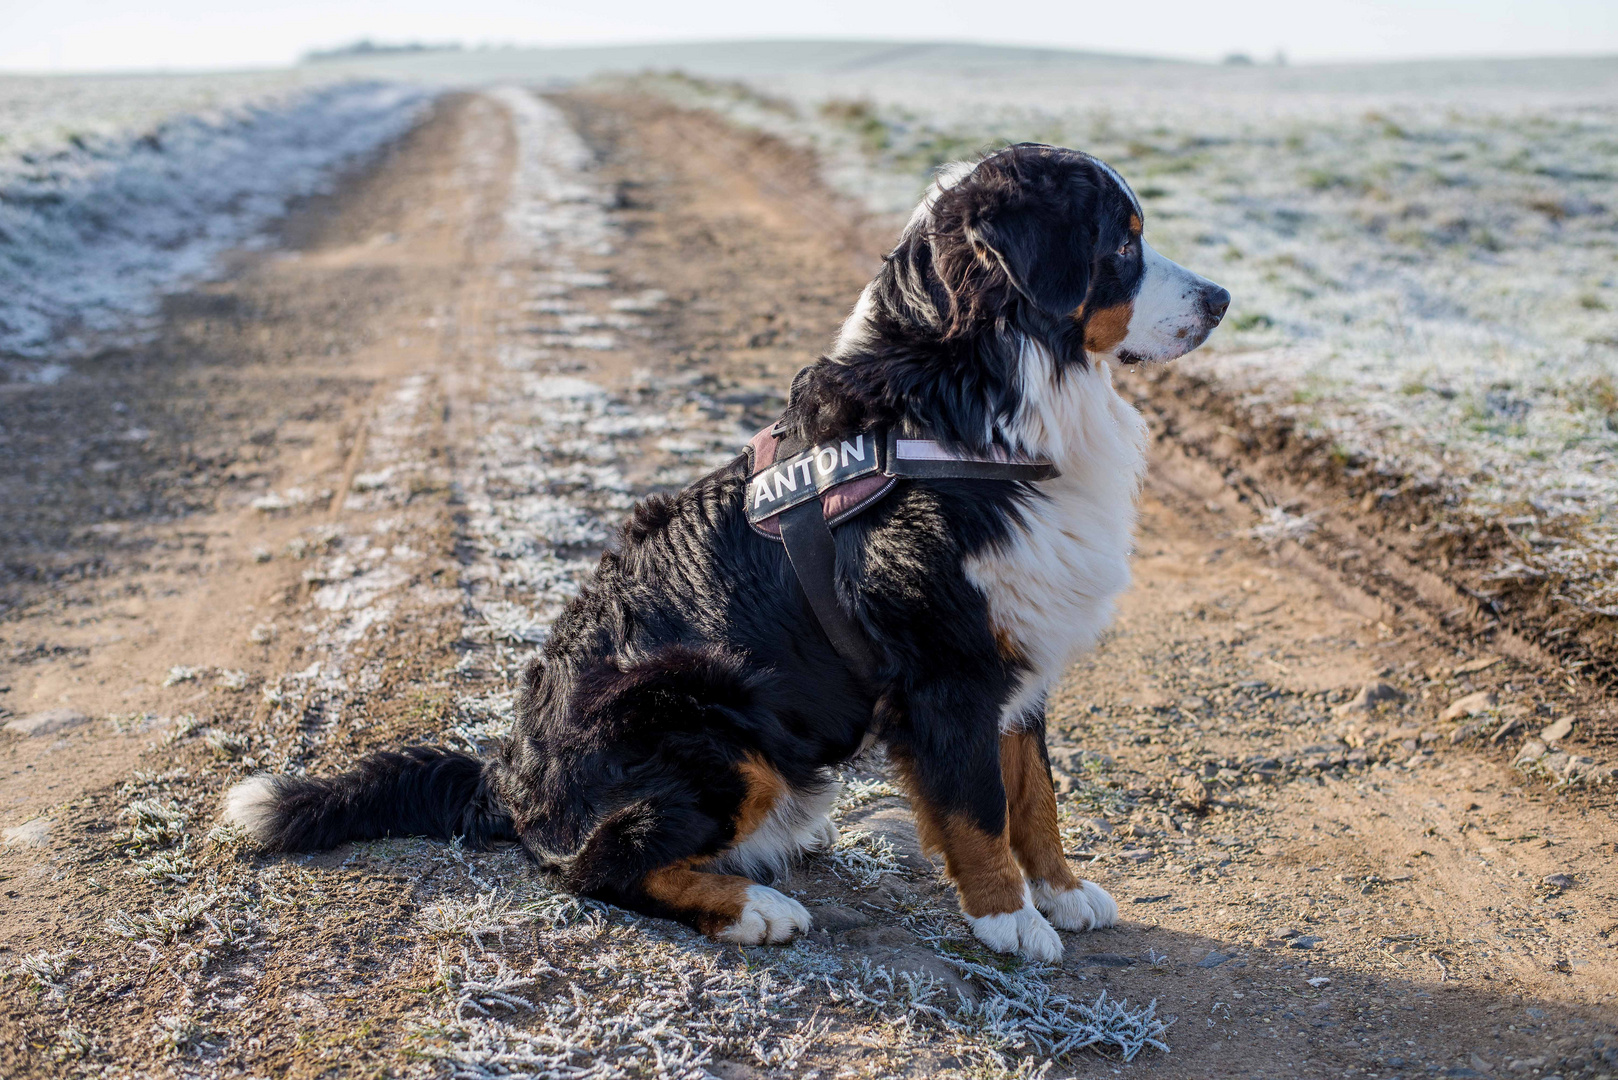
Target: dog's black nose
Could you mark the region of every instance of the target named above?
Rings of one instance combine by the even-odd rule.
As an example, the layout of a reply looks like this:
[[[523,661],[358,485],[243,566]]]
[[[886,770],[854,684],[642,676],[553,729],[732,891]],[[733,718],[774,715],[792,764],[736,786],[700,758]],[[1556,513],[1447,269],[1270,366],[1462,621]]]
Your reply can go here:
[[[1203,302],[1211,318],[1216,324],[1221,320],[1228,309],[1231,297],[1228,291],[1216,285],[1210,285],[1203,295]]]

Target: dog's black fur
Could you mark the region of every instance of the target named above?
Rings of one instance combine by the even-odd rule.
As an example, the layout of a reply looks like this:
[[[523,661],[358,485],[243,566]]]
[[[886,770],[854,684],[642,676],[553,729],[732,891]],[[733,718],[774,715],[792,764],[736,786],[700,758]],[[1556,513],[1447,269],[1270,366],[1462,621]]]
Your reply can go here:
[[[1028,501],[1043,498],[1032,485],[1007,481],[906,481],[880,505],[836,530],[839,593],[880,660],[874,697],[851,680],[800,592],[783,549],[749,529],[744,514],[745,455],[674,495],[653,496],[636,507],[588,585],[557,621],[542,654],[526,670],[511,738],[485,763],[437,749],[374,755],[349,774],[323,780],[274,779],[275,801],[260,840],[269,849],[302,850],[401,833],[461,839],[472,848],[514,838],[575,891],[648,913],[674,915],[639,884],[654,869],[716,856],[732,844],[746,785],[740,764],[762,759],[795,791],[812,792],[874,732],[920,798],[995,835],[1005,827],[1006,801],[998,766],[999,717],[1022,672],[1014,652],[997,647],[984,596],[965,576],[965,560],[1007,540]],[[936,194],[930,221],[907,231],[868,292],[869,317],[850,347],[799,372],[786,410],[782,456],[852,430],[892,426],[984,452],[997,425],[1018,408],[1020,338],[1041,341],[1064,369],[1086,366],[1086,314],[1127,304],[1142,274],[1140,253],[1127,250],[1139,209],[1111,172],[1084,154],[1041,145],[1017,145],[987,157],[965,178]]]

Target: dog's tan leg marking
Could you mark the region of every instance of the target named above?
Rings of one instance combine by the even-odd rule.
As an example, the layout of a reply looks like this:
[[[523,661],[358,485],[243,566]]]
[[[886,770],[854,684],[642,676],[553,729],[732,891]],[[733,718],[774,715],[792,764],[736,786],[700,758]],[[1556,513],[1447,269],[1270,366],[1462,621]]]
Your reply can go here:
[[[1061,958],[1061,941],[1034,906],[1029,887],[1013,855],[1008,828],[992,834],[958,815],[943,814],[922,796],[914,783],[908,783],[923,851],[943,854],[946,873],[956,885],[961,907],[976,936],[996,952],[1017,952],[1042,962]]]
[[[758,755],[750,755],[737,767],[747,787],[747,793],[740,806],[735,821],[735,842],[740,842],[753,832],[765,821],[776,804],[787,791],[786,781]]]
[[[698,872],[684,864],[653,871],[643,879],[642,887],[646,894],[716,941],[748,945],[785,943],[810,928],[810,916],[800,903],[774,890],[738,876]]]
[[[1070,889],[1079,884],[1064,855],[1058,822],[1057,804],[1048,766],[1038,744],[1039,735],[1026,732],[1002,734],[1000,742],[1002,776],[1007,795],[1010,842],[1012,851],[1030,882],[1044,881],[1053,889]]]
[[[1013,732],[1001,736],[1001,767],[1008,800],[1008,817],[1011,848],[1027,877],[1034,905],[1059,929],[1086,930],[1114,925],[1119,911],[1115,902],[1098,884],[1078,879],[1068,864],[1062,846],[1055,795],[1037,733]]]
[[[943,853],[946,874],[956,883],[963,911],[971,917],[1018,911],[1023,905],[1023,880],[1013,858],[1007,831],[992,835],[959,817],[935,815],[918,808],[918,829],[924,850]]]

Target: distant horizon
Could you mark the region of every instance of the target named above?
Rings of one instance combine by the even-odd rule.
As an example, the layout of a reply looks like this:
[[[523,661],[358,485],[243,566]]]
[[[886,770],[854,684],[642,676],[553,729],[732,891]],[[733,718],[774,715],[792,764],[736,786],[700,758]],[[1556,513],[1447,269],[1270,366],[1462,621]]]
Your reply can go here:
[[[1238,50],[1219,56],[1136,53],[1092,47],[946,38],[911,38],[833,35],[700,37],[552,43],[440,40],[433,41],[362,34],[344,41],[310,44],[289,61],[216,65],[175,65],[49,69],[0,66],[0,77],[169,76],[268,72],[400,58],[450,52],[510,52],[583,53],[621,50],[684,49],[693,47],[827,45],[912,47],[921,46],[968,48],[1091,57],[1097,60],[1178,64],[1209,67],[1246,66],[1230,62],[1233,55],[1245,56],[1256,67],[1276,67],[1278,54],[1285,66],[1303,68],[1394,66],[1412,64],[1618,60],[1618,49],[1607,47],[1590,51],[1502,53],[1490,52],[1373,57],[1294,58],[1281,48],[1267,53]],[[376,51],[345,56],[337,54],[369,42]]]
[[[791,5],[760,5],[751,0],[693,0],[678,6],[662,0],[615,0],[610,4],[564,0],[534,6],[529,0],[463,0],[450,7],[433,0],[281,0],[273,6],[236,0],[54,0],[49,4],[10,4],[0,42],[0,71],[73,73],[274,70],[293,65],[304,53],[343,46],[356,40],[458,42],[465,48],[561,51],[797,42],[959,44],[1213,63],[1234,52],[1265,60],[1281,52],[1297,65],[1379,63],[1393,61],[1537,59],[1618,55],[1618,5],[1609,0],[1321,0],[1303,6],[1292,0],[1155,0],[1143,5],[1077,5],[1061,0],[1000,0],[989,12],[971,0],[801,0]]]

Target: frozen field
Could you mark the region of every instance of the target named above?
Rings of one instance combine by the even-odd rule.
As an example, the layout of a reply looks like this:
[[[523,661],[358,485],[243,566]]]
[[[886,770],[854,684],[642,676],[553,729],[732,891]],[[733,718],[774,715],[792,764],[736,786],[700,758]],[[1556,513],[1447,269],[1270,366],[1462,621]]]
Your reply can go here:
[[[248,241],[293,198],[327,184],[337,168],[403,129],[434,87],[519,81],[558,87],[607,72],[686,70],[700,76],[640,75],[638,85],[819,148],[830,181],[878,213],[903,213],[939,162],[1019,138],[1085,147],[1115,164],[1143,196],[1155,245],[1230,288],[1236,300],[1224,329],[1182,366],[1236,391],[1257,421],[1290,420],[1389,475],[1389,486],[1438,480],[1460,513],[1446,528],[1510,530],[1516,554],[1490,571],[1503,581],[1540,582],[1571,612],[1618,616],[1618,167],[1618,60],[1599,59],[1305,67],[1220,67],[1015,49],[870,43],[788,43],[581,50],[491,50],[386,58],[255,75],[136,79],[0,79],[0,355],[32,358],[24,377],[51,377],[49,362],[139,329],[165,287],[206,274],[221,249]]]
[[[51,380],[66,370],[61,362],[140,335],[156,314],[163,291],[209,275],[223,250],[253,242],[267,223],[282,215],[291,200],[324,190],[341,168],[409,128],[431,93],[417,86],[371,81],[337,81],[334,73],[295,71],[233,76],[0,79],[0,358],[11,358],[10,376]]]

